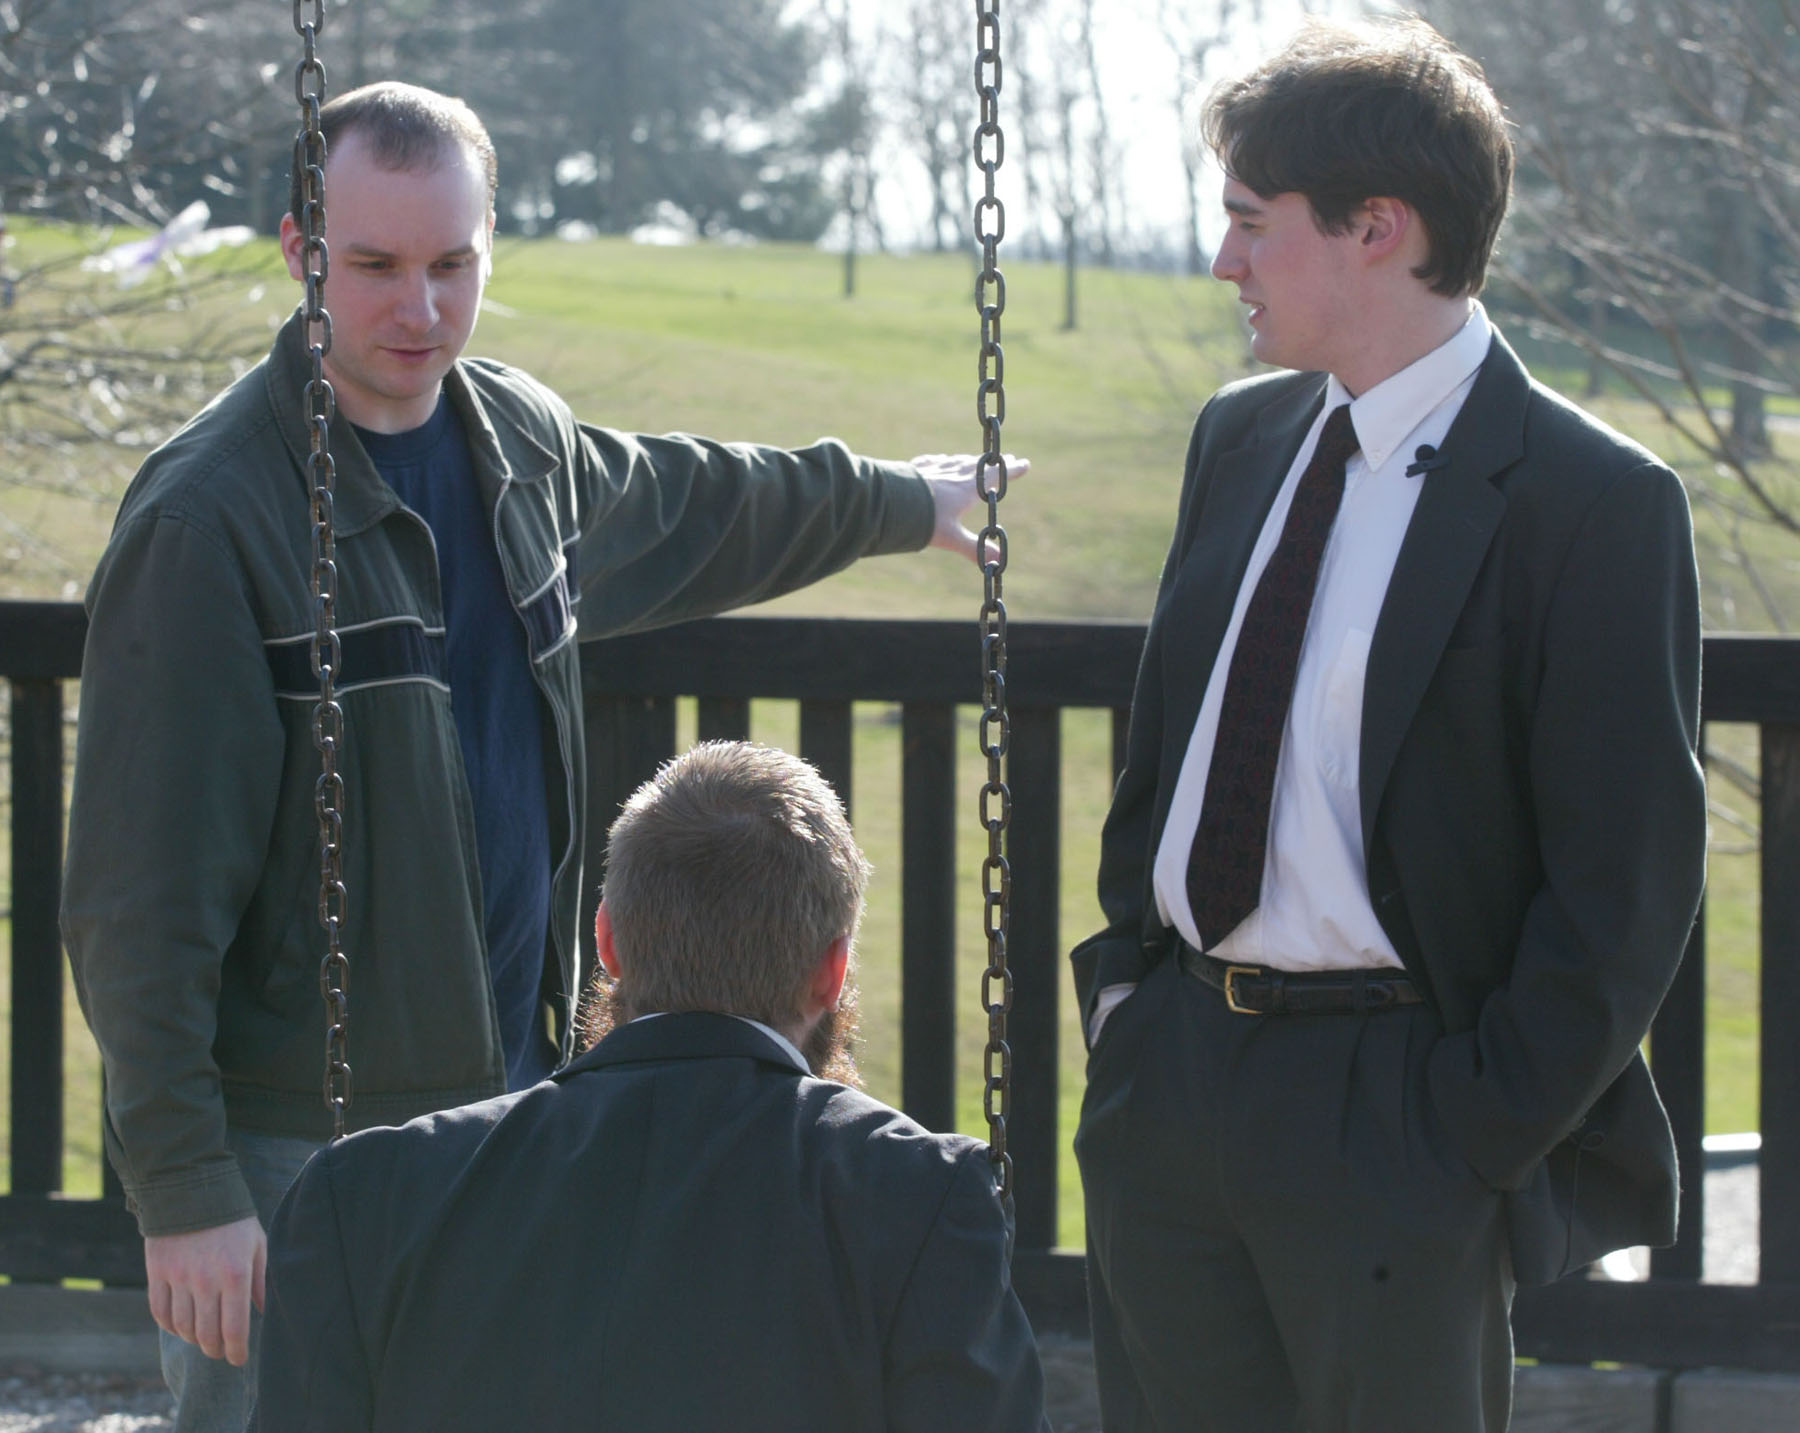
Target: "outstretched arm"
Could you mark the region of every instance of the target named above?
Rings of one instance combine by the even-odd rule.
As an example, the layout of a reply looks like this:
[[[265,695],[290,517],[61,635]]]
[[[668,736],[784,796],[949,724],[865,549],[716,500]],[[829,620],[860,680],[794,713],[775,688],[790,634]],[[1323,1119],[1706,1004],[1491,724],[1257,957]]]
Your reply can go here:
[[[938,545],[974,556],[975,538],[960,517],[977,498],[974,457],[933,455],[915,464],[859,458],[832,439],[793,451],[749,444],[727,444],[679,433],[654,438],[579,424],[579,454],[574,477],[583,536],[579,558],[583,636],[593,637],[668,625],[770,598],[828,576],[862,557]]]

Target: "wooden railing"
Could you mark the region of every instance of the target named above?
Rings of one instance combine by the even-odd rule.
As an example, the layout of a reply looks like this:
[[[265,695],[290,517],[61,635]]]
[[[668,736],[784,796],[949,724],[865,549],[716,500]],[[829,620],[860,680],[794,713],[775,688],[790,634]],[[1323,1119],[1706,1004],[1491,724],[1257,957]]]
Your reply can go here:
[[[801,750],[856,807],[852,703],[895,702],[901,711],[901,1103],[926,1125],[950,1128],[956,1114],[955,1011],[970,1004],[955,978],[956,831],[968,818],[956,795],[956,707],[978,702],[980,674],[972,629],[961,623],[724,618],[590,645],[583,650],[591,808],[596,824],[676,749],[676,698],[697,697],[700,738],[746,736],[753,697],[797,701]],[[1653,1068],[1676,1130],[1684,1177],[1680,1242],[1655,1254],[1647,1283],[1576,1280],[1520,1294],[1515,1321],[1520,1354],[1567,1362],[1616,1361],[1674,1368],[1714,1365],[1800,1371],[1800,1222],[1780,1214],[1800,1208],[1800,1062],[1780,1033],[1768,1031],[1761,1051],[1761,1208],[1761,1282],[1745,1286],[1702,1284],[1705,947],[1702,922],[1651,1037]],[[105,1200],[61,1199],[61,953],[57,930],[64,752],[61,683],[79,676],[81,610],[64,604],[0,603],[0,674],[11,683],[13,875],[11,1194],[0,1200],[0,1272],[20,1279],[95,1278],[128,1284],[143,1279],[136,1237],[110,1182]],[[1018,1284],[1040,1326],[1079,1327],[1084,1319],[1081,1256],[1055,1251],[1058,1147],[1073,1134],[1058,1123],[1058,1003],[1068,997],[1067,933],[1059,930],[1062,711],[1096,707],[1112,712],[1112,765],[1117,770],[1142,628],[1124,625],[1015,623],[1010,629],[1012,922],[1014,1094],[1009,1137],[1017,1168]],[[1704,719],[1757,725],[1761,733],[1761,998],[1763,1011],[1800,1010],[1800,640],[1710,637],[1705,649]]]

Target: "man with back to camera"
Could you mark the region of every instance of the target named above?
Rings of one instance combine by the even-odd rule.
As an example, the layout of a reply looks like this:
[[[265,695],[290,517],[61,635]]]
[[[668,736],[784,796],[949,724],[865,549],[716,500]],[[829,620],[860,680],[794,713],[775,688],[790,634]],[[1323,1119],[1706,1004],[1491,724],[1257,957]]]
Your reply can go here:
[[[870,462],[829,441],[797,452],[625,434],[578,424],[556,396],[518,370],[462,355],[490,267],[496,174],[492,142],[468,106],[425,89],[382,83],[326,105],[333,419],[346,864],[355,1001],[350,1037],[355,1125],[388,1123],[537,1082],[569,1053],[585,810],[577,634],[612,634],[701,616],[802,586],[865,555],[943,545],[974,553],[958,515],[974,499],[973,459]],[[241,1429],[264,1255],[263,1220],[331,1124],[320,1098],[322,1064],[312,671],[305,329],[296,314],[262,363],[147,461],[128,493],[92,586],[63,922],[80,995],[106,1064],[107,1147],[145,1236],[149,1291],[181,1430]],[[304,276],[297,187],[281,239],[291,274]]]
[[[1419,20],[1308,27],[1280,55],[1211,96],[1204,133],[1222,165],[1229,226],[1212,268],[1246,303],[1254,356],[1285,370],[1225,387],[1200,414],[1134,697],[1126,764],[1104,832],[1099,887],[1108,926],[1072,953],[1091,1057],[1077,1146],[1086,1191],[1095,1351],[1108,1433],[1499,1433],[1510,1419],[1514,1283],[1543,1284],[1616,1248],[1673,1239],[1677,1179],[1670,1130],[1638,1048],[1680,959],[1704,877],[1704,789],[1696,757],[1700,613],[1689,517],[1680,481],[1655,458],[1532,381],[1475,301],[1509,194],[1514,155],[1505,120],[1478,67]]]
[[[315,1157],[289,1193],[271,1225],[269,1292],[254,1433],[349,1433],[573,1427],[653,1433],[699,1430],[965,1433],[1045,1431],[1042,1376],[1032,1332],[1008,1280],[1008,1229],[984,1146],[966,1136],[933,1134],[853,1088],[854,985],[848,971],[868,871],[835,794],[808,764],[779,750],[721,741],[673,760],[631,798],[612,828],[597,939],[608,984],[598,1003],[600,1041],[537,1088],[348,1138]]]

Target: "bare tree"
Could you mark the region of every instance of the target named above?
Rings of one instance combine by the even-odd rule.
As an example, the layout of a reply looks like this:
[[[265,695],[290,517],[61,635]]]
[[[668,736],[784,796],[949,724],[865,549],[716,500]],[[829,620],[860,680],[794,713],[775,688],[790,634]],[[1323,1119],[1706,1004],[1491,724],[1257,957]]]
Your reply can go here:
[[[866,52],[852,24],[850,0],[836,0],[827,13],[833,55],[839,69],[837,92],[815,120],[816,147],[822,155],[836,155],[840,213],[844,221],[843,294],[848,299],[856,294],[856,268],[860,238],[866,225],[876,233],[879,247],[879,223],[871,223],[873,183],[872,154],[876,128],[875,104]]]
[[[1502,249],[1498,276],[1528,307],[1542,332],[1568,344],[1650,407],[1698,457],[1684,466],[1691,493],[1714,515],[1728,548],[1718,556],[1744,579],[1770,625],[1786,631],[1792,621],[1774,567],[1793,563],[1792,547],[1771,559],[1768,531],[1800,539],[1800,450],[1770,429],[1768,399],[1800,399],[1800,353],[1794,322],[1800,287],[1800,46],[1792,0],[1523,0],[1440,0],[1437,10],[1448,31],[1481,56],[1518,123],[1523,162],[1513,227]]]
[[[1089,190],[1094,217],[1094,231],[1099,261],[1108,268],[1114,264],[1114,201],[1117,189],[1116,176],[1117,161],[1110,130],[1106,93],[1102,82],[1095,33],[1095,0],[1079,0],[1076,23],[1076,46],[1081,59],[1089,109],[1088,146]]]
[[[108,503],[145,449],[167,435],[268,339],[261,309],[249,310],[244,299],[268,274],[234,255],[186,260],[141,248],[121,273],[93,271],[94,255],[126,238],[113,229],[120,224],[156,231],[187,209],[186,232],[201,227],[201,198],[223,217],[242,217],[276,186],[286,166],[277,95],[286,89],[286,134],[293,131],[291,69],[299,48],[290,25],[269,26],[267,9],[233,0],[18,0],[0,6],[0,212],[14,218],[11,246],[0,250],[5,302],[0,307],[0,487],[0,574],[9,584],[36,587],[85,579],[76,559],[34,523],[38,494]]]
[[[897,98],[900,126],[924,171],[931,209],[928,223],[931,246],[939,253],[961,243],[964,215],[969,207],[969,138],[974,126],[974,93],[966,62],[969,16],[963,0],[908,0],[898,44],[893,49],[892,88]]]
[[[1028,0],[1014,10],[1012,50],[1008,74],[1021,97],[1020,120],[1010,135],[1015,153],[1024,149],[1028,211],[1036,214],[1045,195],[1058,227],[1054,240],[1039,236],[1042,249],[1059,254],[1064,268],[1064,331],[1074,330],[1078,322],[1078,272],[1084,249],[1084,215],[1102,212],[1093,190],[1097,170],[1092,135],[1094,69],[1088,51],[1092,36],[1090,0]]]
[[[1157,0],[1157,25],[1175,65],[1174,112],[1182,134],[1181,155],[1184,184],[1184,257],[1186,273],[1196,276],[1207,272],[1210,262],[1202,240],[1200,217],[1204,206],[1198,187],[1205,160],[1199,136],[1199,118],[1209,85],[1209,69],[1215,54],[1233,38],[1236,27],[1247,21],[1253,27],[1263,22],[1263,0],[1250,0],[1241,9],[1238,0],[1218,0],[1211,8],[1163,0]]]

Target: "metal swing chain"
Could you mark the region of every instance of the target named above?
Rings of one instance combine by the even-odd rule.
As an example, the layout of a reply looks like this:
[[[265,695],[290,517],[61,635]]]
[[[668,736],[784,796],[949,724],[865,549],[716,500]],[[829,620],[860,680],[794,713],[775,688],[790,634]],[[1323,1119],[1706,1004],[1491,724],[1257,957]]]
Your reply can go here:
[[[985,437],[976,472],[977,489],[988,510],[979,538],[985,595],[980,614],[983,682],[980,747],[987,761],[986,781],[980,792],[980,816],[989,838],[982,873],[988,963],[982,978],[982,1003],[988,1018],[983,1101],[989,1132],[989,1153],[1001,1198],[1011,1200],[1014,1164],[1007,1150],[1007,1124],[1011,1103],[1012,1054],[1005,1035],[1013,997],[1013,978],[1006,959],[1012,872],[1005,852],[1011,800],[1003,768],[1011,740],[1006,701],[1007,623],[1002,581],[1007,562],[1007,539],[997,511],[1008,485],[1001,444],[1005,400],[1001,320],[1005,305],[1005,280],[998,266],[998,247],[1005,230],[1005,210],[996,195],[996,177],[1004,156],[1004,135],[999,122],[999,97],[1002,85],[1000,0],[977,0],[975,84],[981,107],[973,144],[974,159],[985,178],[985,191],[974,207],[974,230],[984,260],[974,288],[981,329],[977,412]]]
[[[334,392],[324,373],[324,360],[331,348],[331,321],[323,299],[329,267],[324,182],[326,147],[319,114],[326,89],[326,70],[316,54],[316,39],[325,21],[325,0],[293,0],[293,24],[304,45],[293,81],[303,123],[295,142],[294,168],[301,181],[302,208],[299,216],[305,284],[304,317],[312,372],[303,392],[310,435],[309,468],[312,536],[311,590],[315,620],[310,656],[320,690],[312,721],[313,741],[320,755],[321,772],[314,790],[320,845],[319,921],[328,939],[319,979],[327,1017],[323,1095],[333,1118],[333,1139],[342,1138],[352,1094],[352,1073],[347,1053],[349,961],[340,944],[347,915],[347,893],[342,873],[344,783],[336,765],[343,741],[343,715],[335,691],[342,653],[335,624],[337,584],[334,523],[335,464],[329,449],[329,426],[335,410]]]

